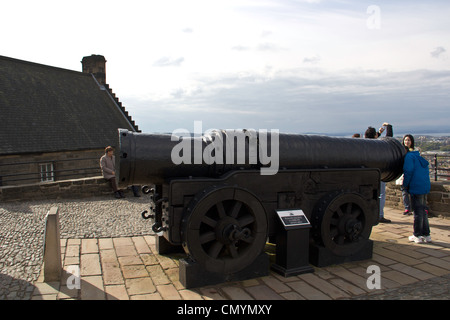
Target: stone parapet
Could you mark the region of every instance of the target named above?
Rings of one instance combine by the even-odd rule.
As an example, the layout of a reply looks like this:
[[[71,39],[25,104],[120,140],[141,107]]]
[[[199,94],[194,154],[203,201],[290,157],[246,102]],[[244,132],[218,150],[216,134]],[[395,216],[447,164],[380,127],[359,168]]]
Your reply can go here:
[[[108,181],[100,176],[95,177],[78,179],[65,180],[53,182],[38,183],[16,186],[10,186],[0,187],[0,201],[11,201],[34,200],[57,199],[82,198],[112,194],[112,190]]]
[[[430,213],[437,216],[441,216],[445,217],[450,218],[450,186],[449,182],[445,181],[440,181],[436,182],[432,181],[431,184],[431,190],[427,197],[427,200],[430,211]],[[396,182],[391,182],[386,184],[386,206],[397,209],[404,210],[404,207],[402,197],[401,186],[394,183]]]

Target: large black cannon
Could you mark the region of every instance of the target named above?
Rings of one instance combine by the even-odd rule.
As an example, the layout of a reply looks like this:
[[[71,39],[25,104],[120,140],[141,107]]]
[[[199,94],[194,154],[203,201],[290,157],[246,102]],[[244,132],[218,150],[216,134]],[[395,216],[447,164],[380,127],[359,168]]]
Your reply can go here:
[[[378,224],[380,181],[392,181],[401,174],[405,150],[397,140],[389,138],[381,139],[357,139],[302,135],[250,130],[230,130],[214,131],[200,136],[168,134],[141,134],[119,129],[120,154],[116,158],[117,178],[120,186],[137,185],[150,185],[143,190],[152,190],[151,212],[144,212],[143,216],[154,220],[152,229],[160,235],[157,242],[159,252],[164,253],[181,246],[189,257],[188,261],[198,266],[192,273],[197,277],[204,279],[208,273],[211,279],[226,280],[262,275],[267,264],[263,254],[267,239],[279,247],[286,245],[279,213],[285,210],[300,210],[306,217],[311,226],[306,245],[300,244],[284,254],[296,256],[300,252],[306,253],[311,264],[320,266],[370,258],[372,254],[372,243],[369,237],[373,226]],[[208,284],[203,280],[198,280],[194,285]]]

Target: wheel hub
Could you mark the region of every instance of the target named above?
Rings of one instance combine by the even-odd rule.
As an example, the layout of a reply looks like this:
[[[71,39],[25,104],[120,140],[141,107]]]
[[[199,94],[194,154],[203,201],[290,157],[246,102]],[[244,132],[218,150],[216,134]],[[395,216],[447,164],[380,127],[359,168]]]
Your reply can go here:
[[[226,239],[232,243],[237,243],[237,241],[242,240],[248,239],[251,234],[251,230],[248,228],[240,228],[238,225],[232,224],[226,226],[223,230],[223,238]]]
[[[359,235],[362,230],[363,226],[361,222],[355,219],[348,219],[345,225],[345,233],[347,237],[348,237],[350,241],[357,241],[357,240],[359,237]]]

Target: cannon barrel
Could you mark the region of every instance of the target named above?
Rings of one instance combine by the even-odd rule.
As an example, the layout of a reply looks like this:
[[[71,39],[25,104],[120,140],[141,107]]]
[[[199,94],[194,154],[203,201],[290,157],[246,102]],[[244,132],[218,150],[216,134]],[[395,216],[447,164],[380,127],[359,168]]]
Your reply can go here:
[[[124,129],[119,129],[119,154],[116,158],[116,174],[119,185],[124,186],[136,184],[161,184],[172,178],[191,177],[217,177],[232,170],[241,169],[261,169],[276,165],[276,169],[323,169],[346,168],[378,168],[381,173],[381,180],[387,182],[397,178],[402,174],[403,160],[406,151],[400,142],[393,138],[371,139],[339,138],[334,137],[292,134],[246,130],[217,130],[200,136],[165,134],[149,134],[132,132]],[[245,152],[245,161],[239,158]]]

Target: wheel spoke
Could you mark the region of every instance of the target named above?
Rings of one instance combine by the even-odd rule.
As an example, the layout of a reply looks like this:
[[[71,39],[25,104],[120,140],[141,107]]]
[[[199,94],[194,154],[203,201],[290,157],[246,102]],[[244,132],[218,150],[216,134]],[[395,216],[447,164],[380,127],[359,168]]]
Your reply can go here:
[[[242,202],[238,201],[236,201],[233,206],[231,213],[231,217],[235,218],[237,217],[240,210],[242,206]]]
[[[208,253],[208,255],[215,259],[218,257],[224,245],[218,241],[217,241],[209,248]]]
[[[348,202],[347,205],[346,210],[346,214],[350,216],[352,211],[353,204],[352,202]]]
[[[219,218],[222,219],[226,217],[227,215],[225,211],[225,209],[223,203],[224,202],[218,202],[216,205],[217,211],[219,215]]]
[[[352,217],[353,218],[355,219],[359,217],[362,212],[358,206],[356,209],[355,207],[355,211],[354,209],[351,215]]]
[[[340,219],[344,214],[342,210],[341,207],[338,207],[336,211],[336,212]]]
[[[203,233],[199,238],[200,243],[203,244],[207,243],[216,239],[216,235],[215,232],[209,231],[210,232]]]
[[[249,215],[245,215],[237,220],[240,227],[242,228],[254,222],[255,220],[253,216]]]
[[[206,224],[213,228],[215,228],[217,224],[217,221],[213,220],[213,219],[205,215],[206,216],[203,216],[201,221]]]

